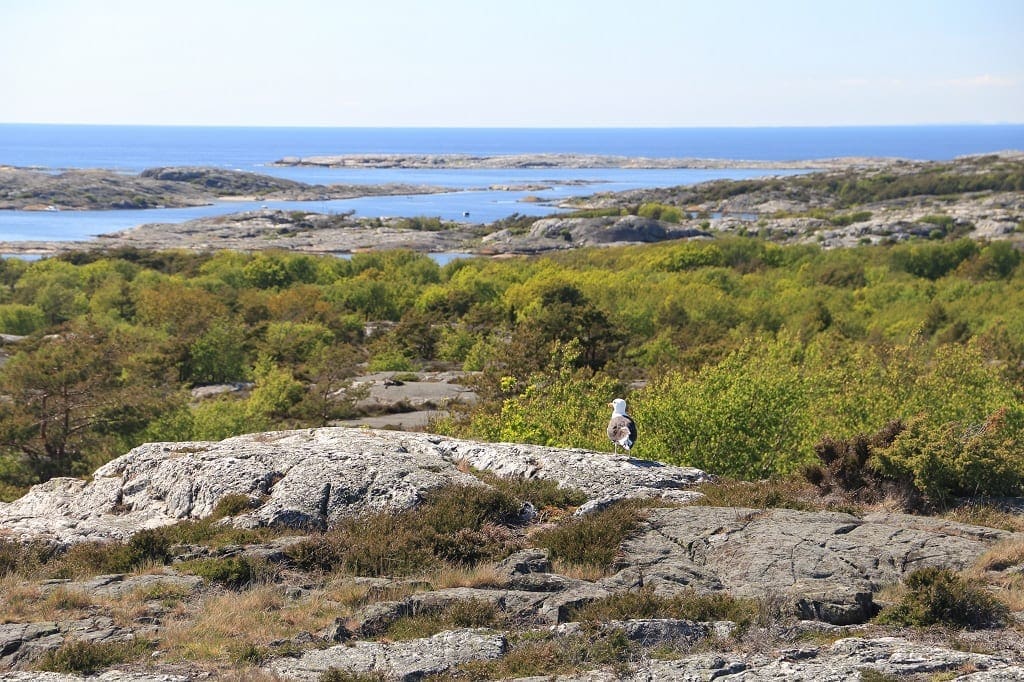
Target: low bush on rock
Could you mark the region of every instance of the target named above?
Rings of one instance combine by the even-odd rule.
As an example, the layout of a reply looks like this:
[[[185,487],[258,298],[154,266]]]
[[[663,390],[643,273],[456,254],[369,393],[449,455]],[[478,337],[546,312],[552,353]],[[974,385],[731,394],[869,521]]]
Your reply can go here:
[[[484,600],[474,599],[466,599],[448,603],[441,608],[413,614],[396,620],[390,624],[385,633],[387,639],[400,640],[407,640],[428,637],[443,631],[461,628],[497,628],[508,625],[506,617],[495,604]]]
[[[343,670],[336,668],[332,668],[323,672],[318,678],[319,682],[386,682],[387,678],[385,674],[379,671],[367,672],[355,672]]]
[[[606,569],[610,567],[622,543],[637,527],[641,519],[642,510],[647,502],[628,500],[616,503],[603,510],[572,519],[557,527],[539,532],[532,537],[533,541],[537,546],[547,548],[552,559],[571,565],[588,565]]]
[[[32,575],[47,561],[54,555],[56,549],[46,543],[36,541],[27,543],[12,539],[0,539],[0,577],[11,574]]]
[[[690,503],[694,505],[718,507],[744,507],[757,509],[784,508],[809,511],[822,507],[818,500],[817,489],[806,481],[795,478],[774,478],[765,480],[751,482],[732,479],[724,479],[700,484],[694,488],[704,496]]]
[[[213,583],[233,589],[241,589],[260,581],[267,581],[273,577],[274,569],[266,562],[238,556],[190,560],[179,565],[180,569],[201,577]]]
[[[879,451],[874,465],[880,474],[891,478],[908,479],[926,498],[940,507],[945,506],[956,497],[971,496],[1009,496],[1021,494],[1024,485],[1024,411],[1001,409],[979,424],[950,422],[937,426],[928,425],[922,418],[912,419],[891,444]]]
[[[1024,489],[1024,459],[1019,454],[1024,451],[1024,411],[1004,408],[993,413],[982,423],[948,422],[936,425],[919,416],[906,422],[893,421],[871,436],[863,434],[844,440],[826,437],[815,446],[815,452],[821,463],[804,467],[804,476],[825,494],[836,493],[855,502],[873,503],[895,499],[911,510],[947,508],[959,497],[981,498],[1019,495]]]
[[[405,575],[436,569],[446,564],[472,565],[484,560],[499,560],[522,546],[522,539],[510,528],[518,523],[522,504],[506,492],[479,485],[453,485],[434,490],[415,510],[377,512],[342,520],[325,534],[311,538],[289,549],[289,555],[298,568],[307,570],[340,571],[356,575],[378,576]]]
[[[949,569],[929,567],[914,571],[906,576],[903,582],[905,592],[897,603],[882,610],[875,622],[883,624],[914,626],[949,625],[974,629],[999,626],[1006,623],[1009,609],[980,585],[965,580]]]
[[[756,599],[734,597],[724,592],[702,593],[691,591],[684,594],[669,596],[658,595],[648,587],[635,591],[619,593],[590,603],[573,610],[567,620],[596,623],[617,620],[657,618],[668,618],[701,621],[727,620],[735,622],[741,629],[757,621],[763,610]]]
[[[632,662],[640,659],[643,648],[631,641],[619,630],[603,631],[593,628],[585,628],[581,633],[559,636],[548,633],[528,632],[510,636],[508,653],[500,659],[465,663],[437,677],[438,680],[489,680],[541,676],[550,677],[577,674],[582,670],[593,670],[600,667],[609,666],[614,674],[623,677],[629,674]]]
[[[564,510],[581,505],[588,499],[585,494],[574,488],[561,486],[555,481],[546,479],[510,477],[506,478],[487,471],[473,471],[472,473],[489,485],[517,499],[530,504],[536,509],[554,508],[560,510]]]
[[[894,496],[915,498],[916,494],[910,481],[905,477],[886,476],[875,469],[871,457],[878,449],[890,446],[905,427],[899,420],[894,420],[873,435],[860,434],[844,440],[826,436],[813,448],[820,463],[806,466],[803,471],[804,478],[819,488],[823,495],[836,494],[850,501],[872,504]]]
[[[38,670],[64,673],[89,675],[112,665],[140,658],[148,651],[149,646],[144,642],[137,640],[122,642],[97,642],[85,640],[72,640],[64,643],[60,648],[46,652],[37,665]]]

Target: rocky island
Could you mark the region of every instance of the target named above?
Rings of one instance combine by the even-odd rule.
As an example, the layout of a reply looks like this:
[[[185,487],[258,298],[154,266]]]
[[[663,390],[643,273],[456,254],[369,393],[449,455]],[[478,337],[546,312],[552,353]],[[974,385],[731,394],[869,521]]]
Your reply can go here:
[[[368,186],[362,185],[314,185],[248,172],[206,168],[162,168],[148,169],[137,175],[96,169],[55,172],[0,166],[0,210],[96,210],[199,206],[226,199],[318,201],[376,195],[431,193],[448,191],[437,187],[400,185]]]
[[[798,168],[803,169],[844,168],[862,166],[876,166],[888,160],[854,157],[829,159],[780,161],[717,159],[632,157],[604,155],[555,153],[504,155],[432,154],[354,154],[301,157],[285,157],[274,162],[278,166],[306,166],[336,168],[466,169],[620,168],[639,169],[711,169],[734,168],[784,169]]]

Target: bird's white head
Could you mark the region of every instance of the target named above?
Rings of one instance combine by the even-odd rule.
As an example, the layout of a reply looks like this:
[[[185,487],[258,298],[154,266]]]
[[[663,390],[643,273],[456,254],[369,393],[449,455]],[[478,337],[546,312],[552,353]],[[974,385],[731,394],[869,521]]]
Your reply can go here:
[[[616,398],[609,404],[613,409],[613,415],[625,415],[626,413],[627,404],[625,400],[620,398]]]

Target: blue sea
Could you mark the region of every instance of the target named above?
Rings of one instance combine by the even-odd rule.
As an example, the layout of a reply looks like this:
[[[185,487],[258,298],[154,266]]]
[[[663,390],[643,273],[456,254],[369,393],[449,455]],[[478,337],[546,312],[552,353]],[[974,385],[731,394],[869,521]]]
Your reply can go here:
[[[259,128],[0,124],[0,165],[54,169],[103,168],[131,174],[157,166],[210,166],[251,171],[313,183],[373,184],[396,183],[441,186],[451,190],[443,194],[378,197],[326,202],[223,202],[198,208],[133,211],[70,211],[48,212],[0,211],[0,241],[45,240],[77,240],[150,222],[175,222],[267,206],[289,210],[299,208],[323,212],[353,211],[364,216],[438,216],[445,219],[489,222],[512,214],[543,215],[555,212],[559,199],[607,191],[692,184],[718,178],[738,179],[782,174],[788,171],[735,168],[718,170],[542,169],[477,170],[335,169],[270,166],[282,157],[368,153],[397,153],[498,155],[528,153],[571,153],[628,156],[784,161],[854,156],[891,157],[939,161],[962,155],[1024,148],[1024,125],[779,128],[655,128],[627,129]],[[549,185],[544,191],[496,191],[491,186],[528,184]]]

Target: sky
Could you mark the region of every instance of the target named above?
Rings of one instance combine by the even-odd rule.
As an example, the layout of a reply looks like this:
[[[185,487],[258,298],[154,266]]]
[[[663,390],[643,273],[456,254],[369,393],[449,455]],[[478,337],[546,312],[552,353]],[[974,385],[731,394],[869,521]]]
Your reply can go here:
[[[1024,0],[514,0],[4,0],[0,0],[0,123],[46,123],[287,126],[632,127],[902,125],[949,123],[1024,123]]]

